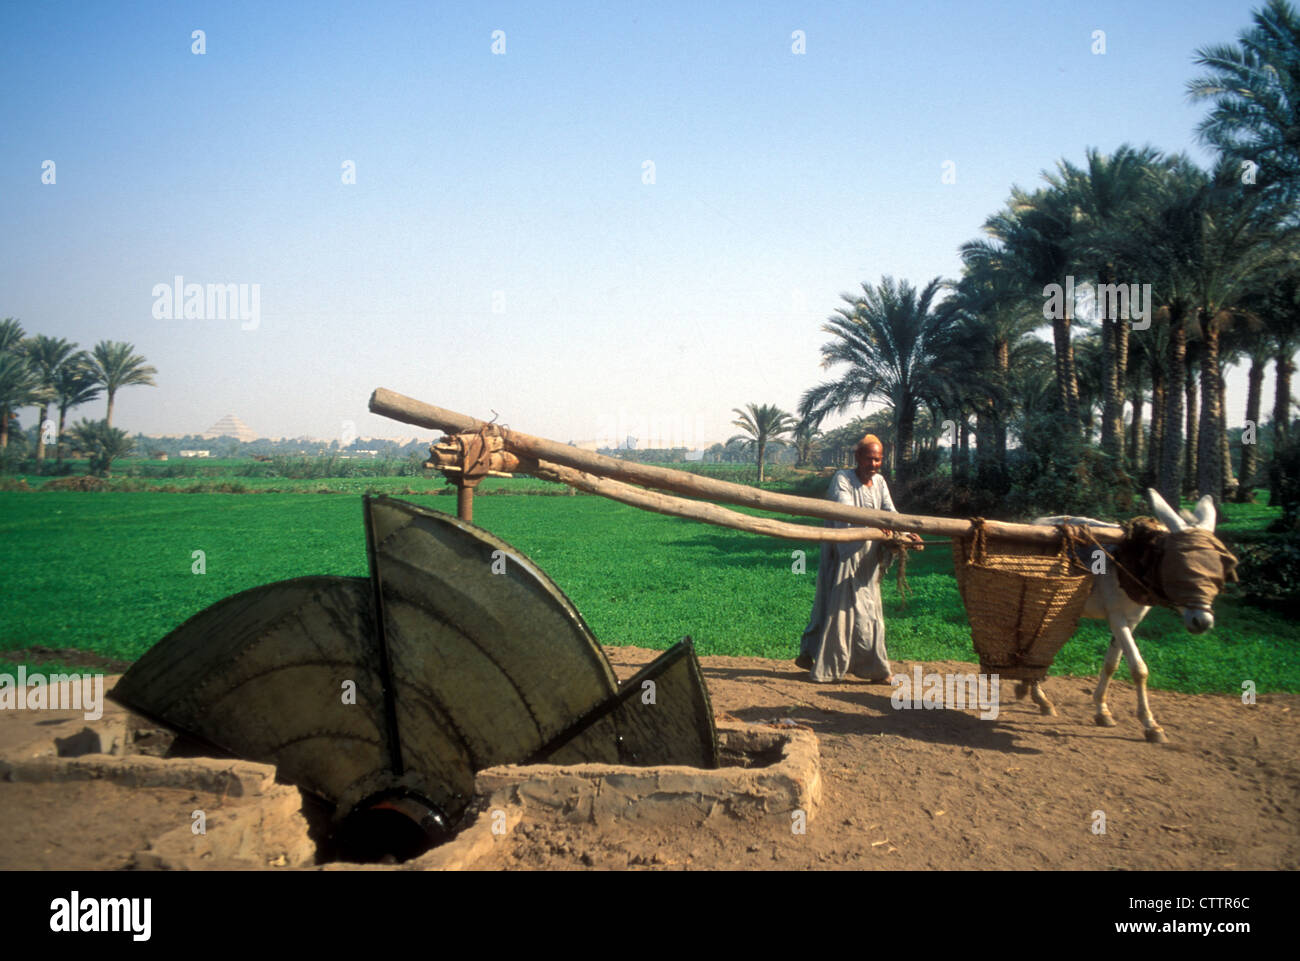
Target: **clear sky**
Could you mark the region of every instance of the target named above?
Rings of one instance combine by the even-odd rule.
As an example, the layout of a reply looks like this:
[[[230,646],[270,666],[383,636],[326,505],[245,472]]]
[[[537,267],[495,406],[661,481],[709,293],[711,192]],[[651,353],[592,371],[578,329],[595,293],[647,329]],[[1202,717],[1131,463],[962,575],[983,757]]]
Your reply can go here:
[[[156,388],[126,388],[117,398],[115,426],[151,434],[199,432],[233,412],[261,435],[336,437],[349,420],[361,436],[429,435],[366,412],[370,391],[379,386],[565,442],[638,435],[642,444],[706,445],[733,435],[731,408],[754,401],[794,409],[802,392],[820,380],[821,325],[848,292],[888,274],[918,284],[960,272],[957,251],[1004,202],[1012,183],[1031,188],[1055,161],[1131,141],[1208,160],[1193,131],[1206,108],[1186,101],[1194,48],[1236,39],[1256,3],[1215,0],[1169,2],[629,3],[313,3],[10,3],[0,6],[0,315],[88,348],[101,339],[128,340],[159,370]],[[153,289],[183,283],[259,285],[257,320],[164,317]],[[1229,425],[1244,417],[1244,371],[1229,378]],[[1093,54],[1093,31],[1105,31],[1105,54]],[[103,417],[102,400],[72,415]],[[44,161],[54,160],[55,183],[42,183]]]

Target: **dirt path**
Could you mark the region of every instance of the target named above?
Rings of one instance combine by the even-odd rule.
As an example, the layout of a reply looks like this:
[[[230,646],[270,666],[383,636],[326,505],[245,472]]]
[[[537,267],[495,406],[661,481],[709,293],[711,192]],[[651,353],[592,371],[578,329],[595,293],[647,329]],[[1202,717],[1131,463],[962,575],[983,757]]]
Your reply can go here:
[[[1133,685],[1114,683],[1108,700],[1119,725],[1109,730],[1092,725],[1092,678],[1050,678],[1045,686],[1060,715],[1046,718],[1029,701],[1002,703],[997,721],[982,721],[976,711],[894,710],[888,687],[855,681],[815,686],[792,663],[756,658],[702,658],[715,712],[753,723],[789,718],[816,731],[822,749],[823,802],[804,835],[794,835],[788,815],[746,823],[727,821],[654,834],[597,832],[594,826],[543,821],[519,826],[523,842],[495,853],[485,867],[561,868],[651,866],[700,868],[1019,869],[1296,869],[1300,861],[1300,695],[1265,695],[1251,708],[1232,697],[1154,692],[1151,708],[1171,739],[1166,746],[1147,744],[1137,717]],[[621,679],[657,654],[634,648],[606,649]],[[974,664],[925,663],[924,671],[974,673]],[[1098,809],[1106,815],[1106,833],[1091,831]],[[896,669],[912,671],[913,662],[895,662]]]
[[[1013,702],[1007,689],[997,721],[980,721],[975,710],[894,710],[889,687],[857,681],[815,686],[791,662],[752,658],[707,657],[702,659],[716,715],[753,723],[789,720],[815,731],[820,743],[824,798],[802,834],[793,833],[789,811],[740,820],[719,815],[662,829],[569,823],[531,809],[506,843],[494,846],[476,868],[859,869],[1289,869],[1300,868],[1300,695],[1263,695],[1252,708],[1229,696],[1153,693],[1152,708],[1171,740],[1164,746],[1145,743],[1130,683],[1114,684],[1110,703],[1119,725],[1109,730],[1092,725],[1091,678],[1051,678],[1045,686],[1060,715],[1046,718],[1030,702]],[[193,808],[237,812],[243,799],[169,788],[136,789],[97,781],[18,783],[0,780],[0,869],[117,868],[134,865],[130,854],[165,830],[188,824]],[[72,712],[0,712],[0,753],[33,739],[81,729]],[[659,654],[634,647],[606,649],[621,679]],[[923,665],[924,671],[969,673],[976,665],[942,661]],[[277,828],[264,836],[288,850],[302,832]],[[1104,812],[1106,833],[1093,833],[1098,811]],[[894,662],[897,670],[912,671],[913,662]]]

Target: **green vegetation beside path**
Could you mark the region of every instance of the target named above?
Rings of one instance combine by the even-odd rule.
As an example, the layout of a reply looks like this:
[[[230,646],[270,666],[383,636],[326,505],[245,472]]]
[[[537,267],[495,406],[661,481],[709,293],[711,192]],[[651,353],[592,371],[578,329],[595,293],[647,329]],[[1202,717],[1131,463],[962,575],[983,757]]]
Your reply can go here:
[[[16,660],[4,652],[30,648],[75,649],[130,662],[190,616],[226,596],[277,580],[313,574],[367,575],[361,497],[257,496],[50,492],[42,494],[0,493],[0,584],[5,600],[0,636],[0,670],[12,671]],[[689,633],[703,654],[792,658],[811,606],[819,552],[817,544],[769,539],[644,512],[594,497],[521,497],[476,499],[475,521],[529,555],[568,594],[603,644],[665,648]],[[1292,620],[1227,596],[1216,604],[1216,628],[1204,636],[1188,635],[1176,614],[1155,609],[1140,626],[1137,635],[1155,687],[1191,692],[1240,693],[1242,680],[1254,680],[1260,691],[1300,691],[1299,626]],[[909,561],[910,602],[903,608],[890,574],[884,587],[890,654],[896,660],[974,660],[969,628],[952,573],[951,551],[935,543]],[[1053,674],[1096,675],[1108,640],[1101,621],[1085,621],[1057,658]],[[1236,507],[1232,527],[1266,523],[1269,511]],[[404,498],[436,510],[454,511],[454,499],[441,495]],[[798,550],[806,552],[806,572],[793,573]],[[194,574],[195,551],[203,551],[205,574]]]

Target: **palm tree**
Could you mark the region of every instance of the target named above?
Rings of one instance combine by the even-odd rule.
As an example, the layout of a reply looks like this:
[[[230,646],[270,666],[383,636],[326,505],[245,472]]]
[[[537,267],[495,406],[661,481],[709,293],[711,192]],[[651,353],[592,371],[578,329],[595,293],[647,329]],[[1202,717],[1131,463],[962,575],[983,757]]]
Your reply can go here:
[[[145,358],[133,354],[134,345],[123,342],[101,341],[93,350],[93,362],[98,384],[103,386],[107,394],[106,424],[111,427],[114,402],[117,391],[125,386],[140,385],[157,386],[151,377],[158,372],[154,367],[145,364]]]
[[[1258,164],[1258,185],[1283,201],[1300,196],[1300,16],[1286,0],[1271,0],[1253,14],[1254,26],[1240,33],[1237,44],[1222,44],[1196,50],[1196,64],[1210,69],[1210,75],[1192,80],[1187,85],[1190,100],[1213,100],[1213,110],[1197,128],[1202,140],[1217,147],[1239,169],[1244,161]]]
[[[0,353],[0,451],[8,447],[10,425],[15,412],[21,408],[37,402],[37,398],[41,396],[39,380],[30,367],[25,356],[16,352]]]
[[[722,449],[721,460],[727,463],[741,463],[747,459],[753,446],[753,441],[739,436],[733,436]]]
[[[1185,468],[1179,497],[1186,495],[1194,498],[1198,474],[1199,452],[1200,371],[1201,367],[1200,357],[1204,346],[1200,336],[1201,332],[1194,309],[1187,318],[1189,338],[1186,343],[1184,370],[1185,396],[1184,464]]]
[[[1153,405],[1152,450],[1155,487],[1172,504],[1184,494],[1184,477],[1195,473],[1196,379],[1193,358],[1198,356],[1199,344],[1188,339],[1197,333],[1195,319],[1200,298],[1200,277],[1205,195],[1209,182],[1204,172],[1183,155],[1175,155],[1148,169],[1149,186],[1145,202],[1130,213],[1127,233],[1110,238],[1153,284],[1153,298],[1158,309],[1153,310],[1151,340],[1163,343],[1163,353],[1153,356]]]
[[[1146,447],[1143,427],[1145,398],[1148,387],[1152,387],[1152,377],[1153,359],[1159,355],[1158,329],[1154,323],[1144,336],[1130,343],[1129,357],[1131,362],[1126,380],[1127,399],[1132,408],[1132,416],[1125,445],[1126,463],[1136,476],[1144,475],[1144,458]],[[1153,396],[1153,412],[1156,408],[1156,401]],[[1153,427],[1157,418],[1153,416]]]
[[[944,282],[937,276],[919,291],[906,281],[898,282],[886,275],[877,288],[863,282],[861,296],[842,295],[850,308],[841,308],[821,329],[837,338],[822,347],[823,369],[846,363],[849,369],[837,380],[823,383],[803,393],[798,412],[804,421],[818,425],[831,411],[842,412],[855,403],[864,404],[873,399],[884,401],[894,408],[894,447],[897,479],[900,485],[906,481],[911,462],[917,410],[924,399],[934,393],[931,364],[946,320],[933,309],[934,298]]]
[[[1271,203],[1265,195],[1239,183],[1229,163],[1221,163],[1205,196],[1205,215],[1201,221],[1198,296],[1198,317],[1202,332],[1201,375],[1202,404],[1197,461],[1197,490],[1212,495],[1218,504],[1225,484],[1222,450],[1225,431],[1222,376],[1220,366],[1220,337],[1223,329],[1243,313],[1240,304],[1263,275],[1285,261],[1294,242],[1294,225],[1284,230],[1283,221],[1288,215],[1284,207]]]
[[[20,351],[25,337],[24,331],[20,323],[15,319],[11,317],[0,320],[0,354],[6,354]]]
[[[1109,156],[1089,148],[1084,169],[1060,160],[1057,174],[1045,176],[1052,189],[1060,193],[1067,207],[1074,212],[1074,227],[1070,251],[1073,268],[1095,276],[1101,286],[1124,280],[1123,273],[1136,276],[1132,263],[1126,263],[1114,239],[1130,235],[1130,220],[1143,202],[1149,181],[1148,172],[1160,159],[1160,153],[1151,147],[1135,148],[1125,143]],[[1108,304],[1099,297],[1103,374],[1101,447],[1122,469],[1124,465],[1123,414],[1129,333],[1128,320],[1109,316]]]
[[[1104,345],[1099,331],[1090,329],[1076,340],[1076,366],[1079,394],[1079,405],[1084,440],[1090,444],[1094,442],[1094,422],[1100,406],[1104,403],[1106,358]]]
[[[28,361],[40,385],[34,401],[39,411],[37,426],[38,438],[36,456],[38,463],[43,462],[45,455],[45,424],[47,420],[49,405],[56,397],[55,386],[59,370],[76,351],[76,345],[61,338],[55,338],[44,335],[38,335],[25,342],[25,351]]]
[[[63,436],[67,413],[71,408],[89,402],[97,397],[101,390],[97,374],[92,367],[90,356],[83,351],[68,359],[57,371],[54,384],[54,389],[59,412],[58,429],[58,460],[61,464],[63,458]]]
[[[1264,345],[1275,371],[1275,391],[1272,418],[1272,437],[1273,459],[1269,467],[1270,504],[1279,504],[1282,479],[1277,471],[1280,461],[1279,456],[1287,446],[1291,403],[1291,384],[1295,368],[1294,357],[1300,346],[1300,255],[1296,255],[1278,274],[1265,281],[1252,304],[1264,325]],[[1254,388],[1254,369],[1253,365],[1250,384]],[[1249,477],[1243,467],[1243,480]]]
[[[1001,259],[987,257],[987,248],[973,247],[967,252],[964,276],[950,287],[954,294],[937,308],[944,322],[933,370],[939,392],[935,399],[938,406],[944,406],[948,396],[961,396],[976,413],[980,424],[980,485],[986,489],[999,488],[1007,475],[1007,434],[1013,407],[1010,385],[1013,358],[1022,354],[1034,331],[1043,323],[1041,298],[1026,294],[1022,278],[1009,271]]]
[[[1069,270],[1075,217],[1062,191],[1039,189],[1031,194],[1013,186],[1007,207],[986,220],[983,229],[993,239],[968,242],[960,248],[963,258],[998,262],[1013,275],[1023,278],[1027,295],[1037,297],[1041,306],[1046,285],[1063,283]],[[1079,397],[1071,329],[1074,305],[1068,304],[1052,321],[1059,409],[1076,425],[1079,420]]]
[[[798,425],[793,416],[774,405],[757,405],[750,403],[744,411],[737,408],[732,411],[739,416],[732,424],[741,428],[752,440],[757,452],[758,480],[760,484],[764,481],[764,461],[766,449],[769,443],[779,437],[795,430]],[[742,435],[737,435],[730,440],[746,440]]]
[[[1221,500],[1224,479],[1222,458],[1223,408],[1219,351],[1221,332],[1243,312],[1243,304],[1266,276],[1287,262],[1294,244],[1294,226],[1285,224],[1285,210],[1248,185],[1240,185],[1229,162],[1221,162],[1209,176],[1184,157],[1176,155],[1154,169],[1151,200],[1129,220],[1131,243],[1143,246],[1142,259],[1158,278],[1171,333],[1168,371],[1170,375],[1159,486],[1163,495],[1179,494],[1171,466],[1173,448],[1180,440],[1176,415],[1171,409],[1176,405],[1177,353],[1191,360],[1191,346],[1184,334],[1199,334],[1200,412],[1194,409],[1197,387],[1190,366],[1185,386],[1187,401],[1187,475],[1194,478],[1195,489]]]
[[[103,476],[110,476],[112,460],[131,454],[134,448],[134,442],[124,431],[109,427],[106,420],[93,422],[83,418],[78,424],[69,431],[69,438],[74,450],[90,455],[90,466],[92,473]]]
[[[1246,419],[1256,426],[1256,441],[1252,444],[1243,444],[1241,463],[1241,490],[1240,499],[1248,501],[1251,497],[1251,488],[1259,471],[1258,449],[1263,376],[1269,360],[1267,350],[1267,334],[1259,337],[1257,343],[1249,347],[1251,363],[1248,379],[1248,387]]]
[[[23,352],[25,333],[20,323],[14,318],[0,319],[0,450],[7,448],[10,424],[17,409],[34,402],[32,395],[35,385]]]
[[[796,466],[803,467],[809,464],[818,451],[820,440],[823,436],[823,432],[814,425],[801,421],[795,428],[792,435],[797,454]]]

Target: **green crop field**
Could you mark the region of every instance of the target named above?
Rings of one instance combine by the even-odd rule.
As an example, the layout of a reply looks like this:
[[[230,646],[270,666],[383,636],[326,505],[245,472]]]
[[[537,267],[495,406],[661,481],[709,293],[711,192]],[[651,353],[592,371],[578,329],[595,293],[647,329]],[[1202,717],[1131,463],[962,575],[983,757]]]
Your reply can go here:
[[[370,493],[399,495],[408,493],[454,495],[455,491],[439,477],[397,476],[309,477],[253,476],[218,473],[192,476],[164,477],[116,476],[101,481],[107,492],[212,493],[338,493],[361,494]],[[480,483],[478,494],[538,493],[565,496],[570,492],[567,487],[530,477],[501,478],[487,477]],[[44,493],[43,488],[67,480],[59,476],[18,475],[0,479],[0,491],[15,490],[15,485],[25,485],[30,491]]]
[[[0,638],[0,669],[11,670],[17,660],[3,653],[30,647],[73,648],[131,661],[192,614],[226,596],[271,581],[312,574],[366,575],[367,568],[360,496],[110,493],[0,493],[0,588],[5,599]],[[792,658],[811,606],[818,558],[817,544],[763,538],[636,510],[592,496],[496,496],[475,499],[475,521],[529,555],[571,598],[603,644],[663,648],[689,633],[701,653]],[[1190,691],[1240,692],[1242,680],[1254,679],[1260,691],[1300,691],[1299,629],[1294,622],[1224,596],[1216,606],[1216,629],[1199,637],[1186,634],[1176,614],[1154,610],[1137,631],[1154,687]],[[968,624],[953,580],[951,552],[941,543],[911,558],[907,575],[914,595],[904,609],[890,574],[883,589],[893,659],[973,659]],[[1094,675],[1109,637],[1102,622],[1086,621],[1057,658],[1053,674]],[[439,510],[454,511],[453,497],[411,496],[411,501]],[[794,574],[792,551],[807,552],[807,572]],[[194,551],[204,551],[206,574],[192,573]],[[1258,521],[1248,510],[1234,513],[1235,526]],[[404,487],[419,478],[390,478]]]

